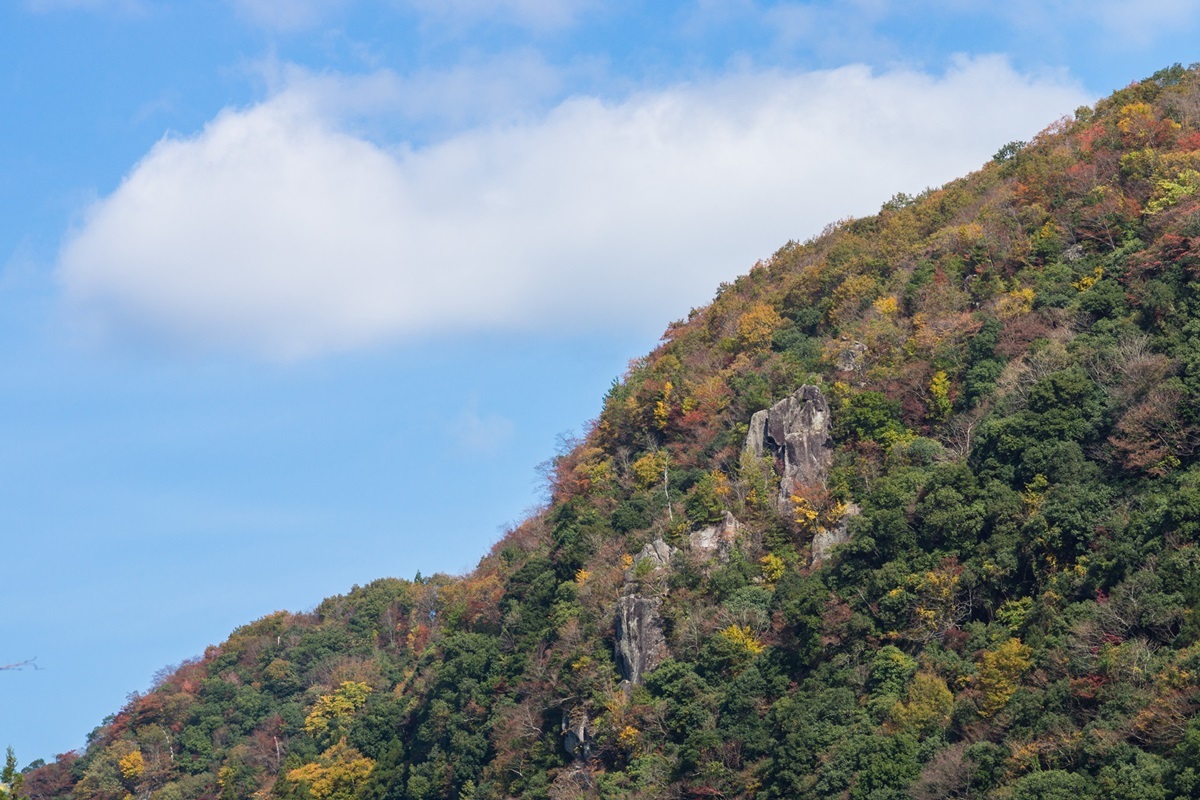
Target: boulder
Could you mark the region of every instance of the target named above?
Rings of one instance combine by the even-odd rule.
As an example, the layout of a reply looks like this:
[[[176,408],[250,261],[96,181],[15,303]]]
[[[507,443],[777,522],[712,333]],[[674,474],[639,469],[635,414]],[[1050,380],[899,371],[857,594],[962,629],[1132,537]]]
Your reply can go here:
[[[864,366],[866,354],[868,350],[867,346],[861,342],[846,340],[840,343],[840,348],[834,353],[834,364],[837,370],[843,372],[859,372]]]

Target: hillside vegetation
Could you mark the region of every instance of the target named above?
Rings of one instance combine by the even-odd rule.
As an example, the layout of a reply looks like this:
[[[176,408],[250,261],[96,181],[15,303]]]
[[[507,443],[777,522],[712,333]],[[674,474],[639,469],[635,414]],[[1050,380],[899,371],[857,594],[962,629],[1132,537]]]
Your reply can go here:
[[[838,222],[810,242],[788,244],[668,330],[659,346],[612,386],[597,420],[550,464],[548,505],[508,533],[468,576],[381,580],[324,601],[310,614],[277,613],[247,625],[197,659],[173,668],[90,736],[87,749],[26,772],[20,794],[31,798],[348,800],[530,798],[1108,798],[1130,800],[1200,797],[1200,249],[1200,68],[1172,67],[1056,123],[1030,143],[1010,143],[976,173],[916,197],[896,196],[873,217]],[[809,413],[827,403],[830,428],[817,479],[792,480],[778,451],[746,449],[752,417],[805,388]]]

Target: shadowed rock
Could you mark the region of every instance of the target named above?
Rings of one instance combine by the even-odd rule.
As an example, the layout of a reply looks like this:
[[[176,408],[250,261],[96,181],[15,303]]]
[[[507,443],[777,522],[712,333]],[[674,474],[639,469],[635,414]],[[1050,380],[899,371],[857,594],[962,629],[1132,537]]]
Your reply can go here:
[[[569,711],[564,710],[561,726],[563,746],[566,753],[581,761],[590,760],[592,740],[590,722],[586,709],[578,707]]]
[[[756,412],[751,419],[745,447],[757,457],[771,456],[783,461],[783,470],[779,492],[779,505],[786,513],[794,484],[824,484],[833,460],[830,411],[828,403],[822,392],[815,386],[805,385],[767,410]]]

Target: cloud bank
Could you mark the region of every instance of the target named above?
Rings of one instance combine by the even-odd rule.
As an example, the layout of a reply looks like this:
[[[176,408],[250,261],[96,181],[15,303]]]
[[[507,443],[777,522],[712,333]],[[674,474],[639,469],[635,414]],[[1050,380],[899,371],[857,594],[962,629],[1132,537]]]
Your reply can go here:
[[[248,109],[226,109],[195,136],[164,138],[141,160],[113,193],[93,204],[61,250],[58,271],[70,305],[99,335],[136,336],[289,360],[413,337],[494,330],[576,331],[625,325],[652,331],[710,297],[714,289],[790,239],[805,238],[841,216],[870,213],[896,191],[915,192],[976,168],[1005,141],[1027,137],[1087,99],[1063,79],[1022,77],[1000,58],[962,60],[941,77],[903,69],[878,74],[858,66],[811,73],[756,72],[636,94],[616,102],[577,96],[534,118],[473,127],[421,148],[375,143],[355,134],[303,81]]]

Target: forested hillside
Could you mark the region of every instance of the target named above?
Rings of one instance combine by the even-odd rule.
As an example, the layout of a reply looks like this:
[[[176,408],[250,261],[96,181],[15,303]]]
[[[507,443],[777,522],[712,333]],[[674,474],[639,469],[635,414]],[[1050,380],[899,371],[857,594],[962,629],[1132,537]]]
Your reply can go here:
[[[89,737],[88,748],[25,773],[20,796],[85,800],[495,798],[1119,798],[1123,800],[1200,797],[1200,281],[1200,68],[1169,68],[1053,125],[1031,142],[1006,145],[976,173],[916,197],[897,195],[873,217],[837,222],[812,241],[788,244],[667,330],[660,345],[611,387],[598,420],[551,462],[548,505],[508,533],[468,576],[381,580],[324,601],[310,614],[277,613],[243,627],[199,658],[170,669]]]

